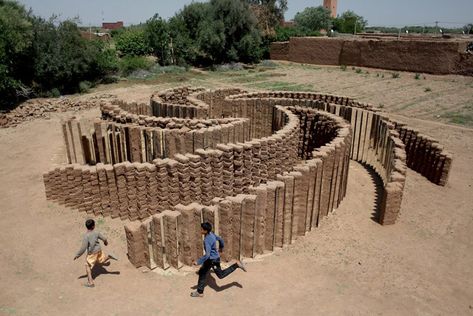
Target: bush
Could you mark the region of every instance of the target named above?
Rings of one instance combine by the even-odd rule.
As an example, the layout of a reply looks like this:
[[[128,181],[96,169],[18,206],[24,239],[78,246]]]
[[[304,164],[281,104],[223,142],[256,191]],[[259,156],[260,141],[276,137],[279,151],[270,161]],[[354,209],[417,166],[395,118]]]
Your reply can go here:
[[[81,81],[79,84],[79,92],[82,93],[87,93],[89,91],[92,86],[91,82],[87,81]]]
[[[363,32],[368,22],[364,18],[356,14],[352,11],[345,11],[342,15],[338,17],[333,20],[333,29],[340,33],[348,33],[352,34],[356,32]]]
[[[148,70],[152,67],[154,63],[148,59],[144,57],[140,56],[126,56],[121,59],[119,64],[120,72],[123,76],[127,76],[131,74],[133,72],[137,70]]]
[[[146,38],[145,31],[142,29],[136,28],[132,28],[124,31],[116,37],[116,48],[119,52],[121,56],[141,56],[146,55],[152,52],[152,50]]]
[[[330,15],[330,11],[322,6],[316,7],[309,7],[300,12],[296,13],[294,20],[298,28],[307,33],[316,31],[320,31],[321,29],[330,30],[332,25],[332,20]]]

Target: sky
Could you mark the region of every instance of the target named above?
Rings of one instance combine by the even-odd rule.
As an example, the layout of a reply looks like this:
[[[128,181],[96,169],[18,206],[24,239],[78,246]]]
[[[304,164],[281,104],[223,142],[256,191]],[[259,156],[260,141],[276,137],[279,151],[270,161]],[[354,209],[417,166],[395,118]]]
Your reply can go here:
[[[473,0],[338,0],[338,14],[342,13],[347,10],[351,10],[362,16],[367,20],[369,26],[397,26],[401,27],[407,25],[433,25],[437,20],[441,26],[459,27],[469,23],[473,23]],[[125,25],[136,24],[144,22],[156,13],[165,18],[171,17],[185,5],[191,3],[192,0],[88,0],[18,0],[28,8],[32,8],[34,14],[47,18],[54,14],[58,15],[62,19],[73,18],[78,16],[82,26],[97,26],[104,22],[124,21]],[[301,11],[306,7],[322,5],[323,0],[288,0],[288,10],[285,15],[287,21],[292,19],[297,12]]]

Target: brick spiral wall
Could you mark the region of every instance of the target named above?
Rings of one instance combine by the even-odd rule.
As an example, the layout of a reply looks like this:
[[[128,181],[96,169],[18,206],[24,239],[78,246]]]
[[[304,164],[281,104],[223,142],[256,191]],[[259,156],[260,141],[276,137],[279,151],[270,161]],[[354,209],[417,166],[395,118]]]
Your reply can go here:
[[[125,225],[129,259],[136,266],[179,268],[188,265],[202,253],[200,224],[203,220],[211,222],[227,243],[226,260],[255,256],[289,244],[318,226],[322,219],[339,206],[346,193],[350,159],[369,165],[376,171],[382,182],[380,224],[393,224],[399,216],[407,166],[411,167],[435,183],[445,186],[452,159],[436,141],[392,120],[369,105],[360,103],[346,97],[296,92],[261,92],[249,93],[234,89],[213,92],[201,89],[177,88],[153,95],[149,105],[123,102],[102,105],[102,119],[91,123],[68,120],[63,126],[69,164],[57,167],[43,175],[47,198],[89,214],[116,217],[134,222]],[[152,114],[166,115],[158,118]]]

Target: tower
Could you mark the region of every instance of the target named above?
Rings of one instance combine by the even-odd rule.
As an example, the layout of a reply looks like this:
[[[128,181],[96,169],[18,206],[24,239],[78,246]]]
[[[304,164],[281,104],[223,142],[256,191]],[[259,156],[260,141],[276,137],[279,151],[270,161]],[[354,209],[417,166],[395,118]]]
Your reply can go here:
[[[331,16],[335,18],[337,15],[337,0],[324,0],[324,2],[323,6],[331,11]]]

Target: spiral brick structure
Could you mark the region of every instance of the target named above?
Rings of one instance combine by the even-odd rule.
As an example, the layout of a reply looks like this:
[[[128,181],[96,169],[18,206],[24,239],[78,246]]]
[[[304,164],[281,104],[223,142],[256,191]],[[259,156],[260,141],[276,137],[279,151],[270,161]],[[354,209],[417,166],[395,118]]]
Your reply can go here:
[[[238,89],[230,89],[213,91],[184,87],[163,91],[152,96],[149,104],[118,102],[101,105],[102,119],[94,122],[79,122],[75,118],[63,123],[63,130],[69,164],[55,168],[44,175],[46,198],[93,215],[117,217],[129,221],[125,226],[129,260],[137,267],[179,268],[190,264],[203,254],[200,222],[209,220],[226,242],[225,260],[253,257],[293,243],[299,237],[316,228],[323,218],[339,206],[346,194],[350,158],[372,167],[379,176],[383,184],[379,218],[382,225],[394,224],[400,212],[407,166],[414,169],[436,184],[445,186],[452,159],[436,141],[392,120],[369,105],[359,103],[350,98],[310,93],[268,92],[249,93]]]

